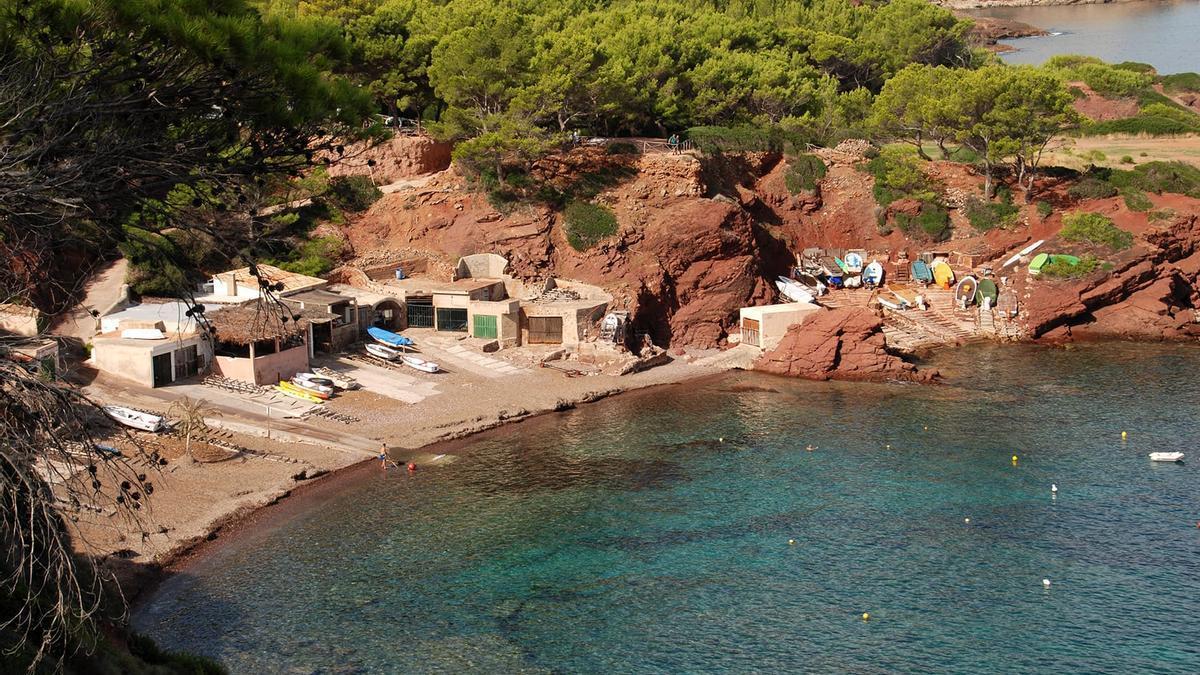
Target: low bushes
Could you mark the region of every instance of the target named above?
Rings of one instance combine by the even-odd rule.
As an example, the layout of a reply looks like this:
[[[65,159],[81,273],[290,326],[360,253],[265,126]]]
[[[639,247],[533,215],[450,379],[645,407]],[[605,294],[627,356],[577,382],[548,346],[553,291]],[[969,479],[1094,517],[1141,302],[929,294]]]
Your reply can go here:
[[[369,176],[338,176],[330,180],[328,190],[321,198],[331,206],[344,211],[357,212],[366,210],[376,201],[383,196],[382,192],[376,187]]]
[[[1064,224],[1059,234],[1061,238],[1067,241],[1089,243],[1107,247],[1115,251],[1129,248],[1133,242],[1133,235],[1129,232],[1116,227],[1111,219],[1101,214],[1089,212],[1077,212],[1064,216],[1063,220]]]
[[[1053,211],[1053,206],[1048,202],[1040,200],[1036,202],[1036,209],[1040,217],[1044,219],[1050,216]]]
[[[936,204],[927,202],[922,204],[919,214],[915,216],[903,213],[895,214],[895,221],[900,230],[909,236],[922,235],[935,243],[947,240],[951,233],[950,219],[947,210]]]
[[[910,198],[931,203],[934,199],[934,193],[928,179],[921,170],[921,161],[912,149],[896,146],[887,146],[880,151],[879,155],[866,163],[863,168],[875,178],[873,193],[878,204],[886,206],[901,198]]]
[[[1149,211],[1155,207],[1153,203],[1145,193],[1140,190],[1130,188],[1122,192],[1126,206],[1132,211],[1143,212]]]
[[[1172,94],[1186,92],[1200,92],[1200,74],[1192,72],[1185,72],[1164,76],[1160,80],[1165,92]]]
[[[1102,199],[1112,197],[1118,194],[1119,190],[1106,180],[1096,177],[1085,177],[1068,189],[1068,194],[1072,197],[1078,199]]]
[[[578,251],[585,251],[603,239],[617,233],[617,219],[608,207],[581,201],[575,201],[570,203],[564,211],[564,230],[570,245]]]
[[[1013,202],[1011,191],[1003,188],[998,191],[998,201],[991,201],[978,197],[969,197],[962,207],[968,220],[975,229],[981,232],[985,232],[996,227],[1002,227],[1012,224],[1020,210]]]
[[[1135,116],[1084,125],[1082,131],[1085,135],[1126,134],[1169,135],[1191,133],[1200,131],[1200,116],[1172,105],[1155,102],[1144,106]]]
[[[777,127],[764,127],[748,125],[730,127],[708,126],[693,127],[687,130],[685,135],[701,152],[711,155],[727,153],[781,151],[788,145],[795,145],[797,141],[796,135]]]
[[[293,251],[286,261],[269,261],[269,263],[288,271],[309,276],[320,277],[338,265],[344,253],[345,246],[343,241],[336,237],[317,237],[306,241]]]
[[[815,155],[809,154],[801,154],[791,159],[787,170],[784,175],[785,184],[790,194],[797,194],[803,191],[813,191],[822,177],[826,176],[827,168],[823,161]]]
[[[1084,277],[1090,274],[1100,267],[1100,260],[1095,256],[1090,254],[1081,257],[1079,263],[1072,265],[1064,261],[1054,261],[1043,266],[1040,271],[1040,276],[1045,278],[1060,279],[1075,279]]]

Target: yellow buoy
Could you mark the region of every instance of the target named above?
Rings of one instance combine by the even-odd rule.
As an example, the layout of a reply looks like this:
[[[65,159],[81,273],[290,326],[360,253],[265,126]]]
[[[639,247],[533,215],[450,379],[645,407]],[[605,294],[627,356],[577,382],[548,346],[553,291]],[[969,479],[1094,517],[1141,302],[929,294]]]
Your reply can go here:
[[[719,437],[719,442],[723,443],[723,437]]]
[[[863,621],[867,621],[870,619],[870,615],[867,611],[862,614],[862,619]]]
[[[1017,464],[1018,462],[1018,457],[1017,455],[1013,455],[1011,460],[1013,464]]]
[[[1121,436],[1123,440],[1127,439],[1127,433],[1126,431],[1122,431],[1121,434]]]
[[[796,543],[794,539],[790,539],[789,538],[788,543],[790,546],[794,546]]]

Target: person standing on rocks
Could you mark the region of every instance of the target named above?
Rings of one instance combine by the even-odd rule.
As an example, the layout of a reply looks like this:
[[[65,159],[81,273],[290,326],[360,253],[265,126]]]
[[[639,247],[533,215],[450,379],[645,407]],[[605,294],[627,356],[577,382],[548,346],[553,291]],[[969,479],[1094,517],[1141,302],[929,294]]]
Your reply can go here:
[[[387,457],[387,447],[385,443],[381,445],[379,457],[381,464],[381,468],[386,470],[388,458]]]

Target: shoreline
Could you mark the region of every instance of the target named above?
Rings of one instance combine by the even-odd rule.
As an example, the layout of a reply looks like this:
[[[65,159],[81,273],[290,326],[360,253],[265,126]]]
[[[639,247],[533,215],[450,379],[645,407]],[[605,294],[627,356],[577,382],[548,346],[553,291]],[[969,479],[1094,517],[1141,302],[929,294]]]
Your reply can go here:
[[[149,562],[116,560],[116,564],[141,567],[135,576],[120,582],[131,614],[168,579],[185,570],[203,556],[209,555],[238,538],[298,512],[310,499],[343,488],[346,483],[358,479],[363,473],[379,471],[375,464],[378,458],[368,457],[310,477],[276,493],[273,497],[255,505],[247,504],[224,514],[204,528],[204,534],[185,541]],[[622,396],[648,395],[656,390],[726,377],[732,372],[755,372],[768,377],[783,377],[747,369],[729,369],[687,372],[683,377],[587,393],[568,401],[565,407],[546,407],[474,427],[452,430],[423,445],[389,453],[389,459],[396,464],[386,470],[404,473],[406,462],[432,458],[437,454],[450,454],[491,434],[526,421],[542,421],[554,414],[568,412],[580,406]],[[1127,337],[1084,334],[1072,339],[996,340],[985,343],[996,346],[1029,345],[1063,349],[1075,344],[1093,344],[1109,342],[1156,343],[1164,342]],[[940,353],[970,345],[929,346],[907,356],[919,364],[927,362]],[[1165,342],[1191,343],[1191,339]],[[121,570],[109,568],[119,576]]]
[[[167,579],[185,569],[197,559],[214,551],[238,536],[249,532],[271,519],[286,515],[285,509],[297,504],[296,497],[310,498],[341,487],[364,472],[377,471],[377,457],[367,457],[295,482],[291,487],[277,489],[258,504],[244,504],[220,516],[201,528],[202,534],[181,541],[149,562],[126,560],[113,556],[98,559],[99,564],[117,577],[131,614]],[[567,412],[581,406],[620,396],[648,394],[654,390],[720,378],[737,368],[715,370],[699,369],[684,372],[677,377],[587,392],[571,399],[560,399],[555,406],[544,406],[479,424],[450,429],[427,443],[413,448],[391,449],[387,458],[396,464],[387,470],[405,472],[404,465],[411,461],[428,460],[437,454],[444,454],[467,445],[486,435],[527,421],[542,420],[553,414]],[[435,447],[439,453],[430,452]]]

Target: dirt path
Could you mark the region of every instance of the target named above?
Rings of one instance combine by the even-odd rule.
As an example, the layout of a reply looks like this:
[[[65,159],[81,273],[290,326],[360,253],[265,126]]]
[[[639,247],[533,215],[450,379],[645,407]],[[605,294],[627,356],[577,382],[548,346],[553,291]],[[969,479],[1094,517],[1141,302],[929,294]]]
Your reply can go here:
[[[96,333],[97,321],[90,312],[96,311],[102,316],[125,300],[125,282],[128,263],[123,257],[98,269],[84,287],[83,297],[75,307],[61,316],[52,326],[50,332],[60,336],[77,338],[83,343],[89,342]]]

